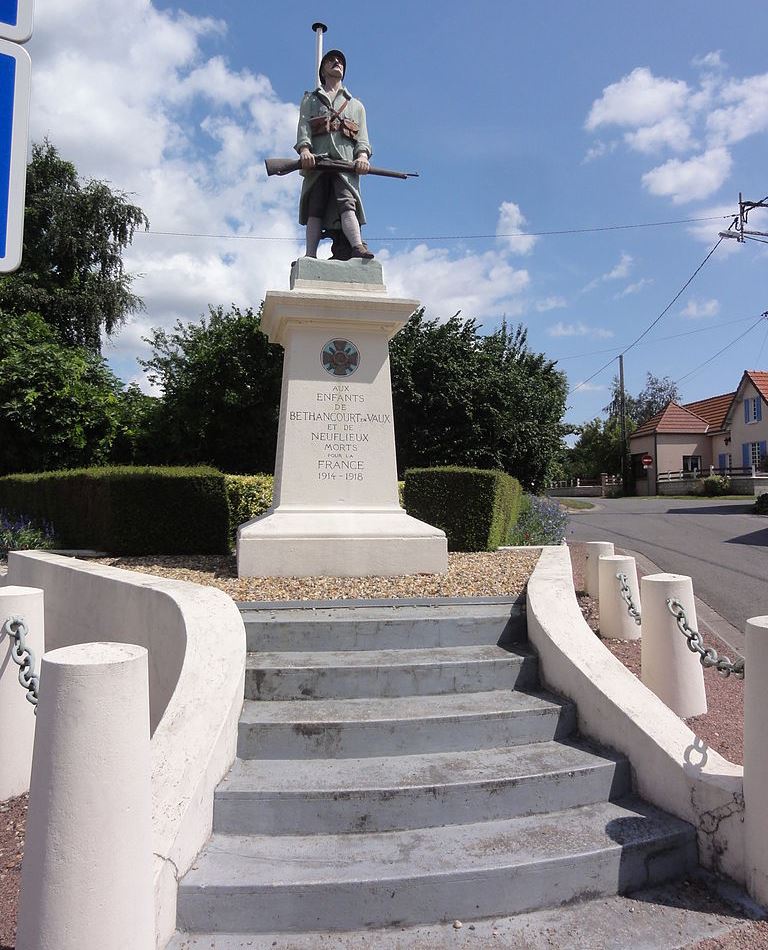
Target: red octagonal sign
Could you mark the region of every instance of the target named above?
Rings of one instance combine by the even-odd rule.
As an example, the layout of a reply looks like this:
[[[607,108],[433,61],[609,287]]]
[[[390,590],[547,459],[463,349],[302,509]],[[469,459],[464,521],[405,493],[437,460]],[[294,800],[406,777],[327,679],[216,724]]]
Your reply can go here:
[[[641,459],[643,466],[648,467],[653,464],[653,457],[648,454],[644,454]]]

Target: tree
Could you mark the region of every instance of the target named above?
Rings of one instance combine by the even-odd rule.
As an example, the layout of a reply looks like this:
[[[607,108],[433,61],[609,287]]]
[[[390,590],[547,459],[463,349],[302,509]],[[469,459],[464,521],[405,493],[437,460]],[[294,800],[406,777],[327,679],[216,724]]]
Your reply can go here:
[[[64,346],[39,314],[31,313],[19,315],[0,312],[3,330],[0,340],[0,474],[40,471],[105,463],[109,460],[111,448],[121,426],[121,384],[101,358],[85,349]]]
[[[568,469],[571,477],[597,478],[603,473],[618,474],[621,466],[621,431],[618,419],[612,418],[604,420],[598,417],[578,428],[579,438],[568,454]]]
[[[527,488],[541,488],[560,457],[564,429],[561,422],[568,388],[564,376],[542,355],[529,351],[526,331],[521,325],[512,330],[504,324],[489,336],[479,336],[476,321],[455,316],[444,322],[426,318],[420,309],[390,344],[396,443],[399,468],[452,464],[502,469],[516,476]]]
[[[678,402],[681,397],[676,384],[667,376],[660,378],[647,371],[645,385],[636,398],[625,392],[625,408],[627,421],[632,424],[632,430],[663,410],[670,401]],[[612,397],[610,402],[604,409],[611,419],[619,419],[620,413],[620,404],[619,381],[618,377],[614,377],[612,384]]]
[[[62,159],[54,146],[47,140],[33,145],[27,178],[24,243],[22,263],[19,271],[0,279],[0,311],[19,315],[32,311],[39,313],[66,345],[86,347],[96,353],[100,352],[101,331],[110,334],[124,322],[127,316],[143,307],[141,299],[131,292],[133,277],[124,270],[121,253],[131,243],[136,227],[148,227],[148,220],[140,208],[130,203],[124,193],[112,190],[104,181],[80,182],[75,165]]]
[[[147,341],[154,351],[149,359],[140,361],[151,381],[164,390],[161,403],[151,422],[156,456],[154,460],[178,463],[205,461],[231,473],[272,472],[274,467],[282,374],[283,352],[281,347],[271,344],[260,330],[260,314],[233,306],[228,312],[221,307],[209,307],[209,316],[192,323],[177,322],[173,330],[154,329]]]

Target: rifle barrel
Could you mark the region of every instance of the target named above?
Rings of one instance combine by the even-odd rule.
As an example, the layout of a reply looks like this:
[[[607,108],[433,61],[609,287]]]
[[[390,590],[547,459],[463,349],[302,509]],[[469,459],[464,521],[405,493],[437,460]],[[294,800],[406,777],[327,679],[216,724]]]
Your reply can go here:
[[[266,159],[265,164],[268,176],[276,175],[281,176],[301,169],[301,161],[290,159]],[[331,172],[345,171],[354,172],[354,163],[320,157],[316,157],[316,170],[320,171]],[[397,171],[370,166],[368,174],[376,176],[403,179],[414,177],[419,177],[418,173]]]

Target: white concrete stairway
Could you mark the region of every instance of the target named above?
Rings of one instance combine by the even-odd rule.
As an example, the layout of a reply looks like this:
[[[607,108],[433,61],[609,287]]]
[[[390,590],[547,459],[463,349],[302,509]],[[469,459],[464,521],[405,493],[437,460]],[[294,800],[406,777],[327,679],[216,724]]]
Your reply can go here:
[[[679,876],[697,863],[694,829],[631,797],[629,766],[625,759],[572,738],[576,718],[573,704],[539,690],[536,658],[527,647],[520,608],[503,605],[244,611],[250,653],[236,764],[215,795],[214,834],[179,888],[177,947],[289,946],[293,937],[357,931],[509,915],[645,888]]]

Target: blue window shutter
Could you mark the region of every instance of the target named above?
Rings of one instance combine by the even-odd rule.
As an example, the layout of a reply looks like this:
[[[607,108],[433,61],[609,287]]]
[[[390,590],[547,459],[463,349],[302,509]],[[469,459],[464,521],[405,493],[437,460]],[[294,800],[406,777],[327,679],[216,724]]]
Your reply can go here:
[[[751,467],[751,458],[750,443],[742,443],[742,463],[745,468]]]
[[[723,470],[727,468],[727,456],[724,452],[718,455],[718,465],[719,469]]]
[[[766,442],[762,440],[759,444],[759,452],[761,461],[766,457]]]
[[[762,401],[760,397],[755,400],[756,418],[757,421],[761,421],[762,416],[761,405]]]
[[[749,423],[750,419],[750,411],[749,413],[750,400],[746,398],[744,400],[744,419],[745,423]]]

